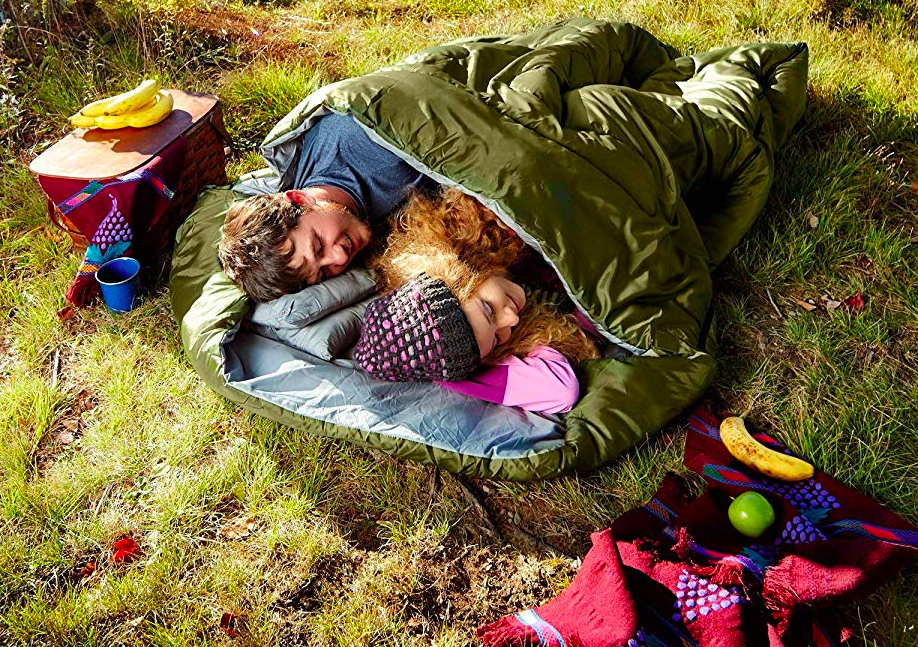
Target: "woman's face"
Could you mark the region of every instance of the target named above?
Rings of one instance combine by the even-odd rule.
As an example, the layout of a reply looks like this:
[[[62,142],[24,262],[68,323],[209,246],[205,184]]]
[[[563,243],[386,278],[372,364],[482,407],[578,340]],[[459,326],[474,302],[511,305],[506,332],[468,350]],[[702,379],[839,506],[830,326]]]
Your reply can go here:
[[[509,340],[512,328],[519,322],[519,314],[526,302],[525,293],[519,285],[501,276],[491,276],[482,283],[473,294],[471,299],[461,306],[472,327],[483,359],[498,345]]]

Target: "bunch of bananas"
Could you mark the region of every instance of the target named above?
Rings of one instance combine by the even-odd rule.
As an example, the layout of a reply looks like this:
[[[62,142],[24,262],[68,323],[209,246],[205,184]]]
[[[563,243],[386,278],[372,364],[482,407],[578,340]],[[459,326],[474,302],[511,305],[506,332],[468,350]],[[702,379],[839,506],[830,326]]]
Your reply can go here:
[[[146,79],[131,91],[91,102],[69,118],[70,124],[75,127],[113,129],[128,127],[142,128],[151,126],[163,120],[171,113],[174,100],[168,90],[162,89],[160,83],[153,79]]]

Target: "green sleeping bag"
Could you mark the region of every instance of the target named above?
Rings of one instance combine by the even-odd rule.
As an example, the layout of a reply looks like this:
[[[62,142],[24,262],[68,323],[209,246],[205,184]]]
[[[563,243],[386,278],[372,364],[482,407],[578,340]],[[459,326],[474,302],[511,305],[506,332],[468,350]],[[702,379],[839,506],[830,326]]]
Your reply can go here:
[[[247,181],[285,190],[297,159],[299,135],[330,111],[353,115],[374,140],[442,183],[456,186],[483,201],[554,267],[574,302],[612,344],[615,355],[581,364],[581,399],[555,427],[557,437],[514,454],[477,448],[466,453],[461,442],[426,442],[423,434],[386,432],[383,417],[369,421],[323,413],[321,399],[293,405],[236,386],[227,348],[249,306],[247,298],[221,273],[214,246],[225,211],[238,194],[227,189],[208,192],[178,234],[171,278],[173,307],[190,360],[209,385],[243,406],[295,427],[357,442],[397,455],[480,476],[525,480],[594,469],[658,430],[701,395],[711,381],[714,364],[711,271],[731,251],[763,209],[774,177],[774,154],[804,112],[808,54],[806,44],[751,44],[684,57],[635,25],[574,18],[525,35],[470,38],[426,50],[376,72],[327,86],[306,97],[268,136],[261,150],[271,169]]]

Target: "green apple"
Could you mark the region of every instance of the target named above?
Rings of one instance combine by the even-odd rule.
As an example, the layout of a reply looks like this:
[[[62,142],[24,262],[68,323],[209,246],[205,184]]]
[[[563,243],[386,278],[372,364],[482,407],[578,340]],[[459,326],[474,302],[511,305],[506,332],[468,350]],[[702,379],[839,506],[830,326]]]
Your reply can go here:
[[[728,512],[729,520],[736,530],[748,537],[757,538],[769,527],[775,522],[775,513],[773,508],[766,498],[757,492],[747,491],[736,497],[729,507]]]

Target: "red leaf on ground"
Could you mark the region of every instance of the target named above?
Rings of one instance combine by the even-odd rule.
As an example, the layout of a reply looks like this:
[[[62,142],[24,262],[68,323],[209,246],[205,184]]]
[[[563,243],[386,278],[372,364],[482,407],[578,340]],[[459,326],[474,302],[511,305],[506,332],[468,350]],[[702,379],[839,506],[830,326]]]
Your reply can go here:
[[[61,321],[66,321],[72,318],[75,314],[73,307],[69,305],[57,310],[57,315]]]
[[[112,556],[112,562],[117,563],[125,563],[135,560],[140,554],[140,547],[133,538],[129,536],[125,536],[114,543],[114,552]]]
[[[221,616],[220,628],[226,632],[231,637],[238,637],[241,623],[239,618],[234,614],[226,612]]]
[[[865,301],[860,290],[854,295],[850,296],[843,301],[844,306],[848,309],[854,312],[859,312],[863,310],[865,306]]]
[[[95,561],[90,561],[79,571],[78,576],[81,578],[85,578],[89,577],[93,575],[96,569],[96,565]]]

